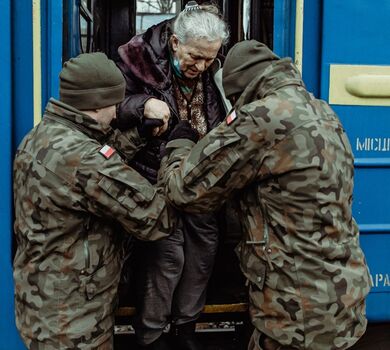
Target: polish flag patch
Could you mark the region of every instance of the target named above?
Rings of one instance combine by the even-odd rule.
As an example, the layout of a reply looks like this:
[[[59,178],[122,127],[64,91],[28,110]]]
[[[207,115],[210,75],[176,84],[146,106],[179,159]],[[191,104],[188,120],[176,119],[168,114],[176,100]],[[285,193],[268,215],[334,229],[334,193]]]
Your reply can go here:
[[[100,150],[99,153],[100,153],[107,159],[108,159],[116,152],[115,149],[108,145],[104,145]]]
[[[233,110],[232,113],[231,113],[227,116],[226,121],[227,125],[229,125],[233,123],[233,121],[237,119],[237,116],[235,110]]]

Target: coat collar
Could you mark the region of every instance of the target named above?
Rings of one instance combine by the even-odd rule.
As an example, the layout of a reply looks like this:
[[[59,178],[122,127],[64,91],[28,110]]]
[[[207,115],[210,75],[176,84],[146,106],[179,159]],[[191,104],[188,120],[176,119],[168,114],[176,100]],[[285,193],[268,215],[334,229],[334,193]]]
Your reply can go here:
[[[163,22],[148,29],[144,34],[136,35],[127,43],[119,47],[118,52],[124,66],[126,73],[130,73],[143,83],[152,87],[163,90],[171,83],[171,78],[172,74],[169,59],[169,39],[172,34],[171,25],[171,20]]]
[[[54,119],[65,124],[72,126],[76,128],[91,138],[98,140],[100,143],[104,143],[112,134],[114,132],[112,128],[108,125],[104,125],[99,123],[95,120],[89,116],[71,106],[64,103],[53,98],[51,98],[48,103],[46,107],[44,116],[48,118]]]

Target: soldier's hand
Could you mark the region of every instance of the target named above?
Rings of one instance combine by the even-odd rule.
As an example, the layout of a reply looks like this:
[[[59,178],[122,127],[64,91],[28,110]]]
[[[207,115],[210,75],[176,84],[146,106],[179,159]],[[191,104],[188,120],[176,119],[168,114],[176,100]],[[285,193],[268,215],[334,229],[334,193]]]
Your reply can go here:
[[[190,123],[186,120],[181,120],[175,127],[169,135],[168,137],[168,141],[171,141],[177,139],[188,139],[196,143],[199,139],[199,134],[196,130],[192,128]]]
[[[162,125],[153,129],[152,134],[154,136],[159,136],[167,130],[168,126],[168,122],[171,116],[170,111],[168,106],[165,102],[155,98],[151,98],[147,100],[144,106],[144,119],[157,119],[162,121],[163,123]]]
[[[152,118],[148,119],[144,118],[141,124],[137,127],[138,129],[139,135],[144,138],[149,138],[153,136],[154,136],[154,130],[163,126],[164,122],[160,119],[156,119]]]

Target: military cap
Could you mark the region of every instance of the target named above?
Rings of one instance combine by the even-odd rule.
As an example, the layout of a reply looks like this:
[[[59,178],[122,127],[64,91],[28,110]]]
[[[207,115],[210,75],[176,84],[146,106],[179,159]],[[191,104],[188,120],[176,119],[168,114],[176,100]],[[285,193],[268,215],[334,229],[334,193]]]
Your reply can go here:
[[[125,91],[125,81],[123,75],[112,60],[108,59],[104,53],[97,52],[93,53],[82,54],[65,62],[60,75],[60,100],[80,110],[88,110],[102,108],[120,103],[124,99]]]
[[[227,54],[223,69],[223,85],[226,97],[228,98],[231,96],[242,93],[250,82],[269,65],[271,61],[280,59],[266,45],[255,40],[245,40],[234,45]]]

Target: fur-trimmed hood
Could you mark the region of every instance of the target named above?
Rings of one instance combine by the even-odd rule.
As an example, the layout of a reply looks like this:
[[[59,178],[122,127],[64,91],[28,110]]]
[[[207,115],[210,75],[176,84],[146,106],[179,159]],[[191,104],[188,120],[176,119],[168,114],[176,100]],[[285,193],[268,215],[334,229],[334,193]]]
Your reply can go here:
[[[172,74],[169,59],[169,39],[172,33],[171,28],[171,19],[149,28],[145,33],[135,36],[127,43],[119,47],[118,51],[119,55],[125,66],[125,73],[129,72],[143,83],[158,89],[164,89],[170,82],[170,78]]]

